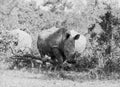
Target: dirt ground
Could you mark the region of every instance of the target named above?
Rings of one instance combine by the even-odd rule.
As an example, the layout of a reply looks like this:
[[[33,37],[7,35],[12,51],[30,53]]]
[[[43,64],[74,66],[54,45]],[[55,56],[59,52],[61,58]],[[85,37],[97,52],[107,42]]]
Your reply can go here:
[[[81,81],[83,82],[76,81],[57,79],[52,79],[46,78],[46,76],[42,74],[29,73],[27,72],[17,71],[1,70],[0,71],[0,87],[120,87],[120,81],[118,80],[108,80],[104,81],[106,80],[102,81],[98,80],[90,81]]]

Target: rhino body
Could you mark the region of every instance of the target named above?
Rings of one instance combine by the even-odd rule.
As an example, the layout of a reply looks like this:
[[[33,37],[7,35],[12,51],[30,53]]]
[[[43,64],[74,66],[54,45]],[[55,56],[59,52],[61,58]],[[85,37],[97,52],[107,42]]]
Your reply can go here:
[[[51,58],[54,62],[54,63],[61,64],[66,60],[70,58],[72,58],[73,54],[74,56],[75,50],[75,40],[77,40],[78,39],[80,35],[78,34],[73,37],[72,36],[70,32],[68,32],[70,31],[64,28],[59,28],[53,27],[47,30],[43,30],[38,36],[37,45],[37,49],[38,47],[39,53],[40,53],[42,58],[46,55],[50,56]]]

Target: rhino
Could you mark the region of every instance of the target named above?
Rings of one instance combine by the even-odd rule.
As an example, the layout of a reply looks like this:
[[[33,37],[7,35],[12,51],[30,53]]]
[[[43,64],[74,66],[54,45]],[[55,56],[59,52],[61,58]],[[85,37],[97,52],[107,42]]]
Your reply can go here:
[[[62,65],[64,61],[68,60],[68,59],[72,58],[75,53],[75,40],[79,39],[80,35],[81,34],[76,34],[73,38],[69,30],[65,28],[60,28],[52,27],[52,28],[45,30],[41,31],[38,36],[37,43],[37,47],[39,52],[41,56],[41,58],[44,58],[45,55],[47,55],[52,58],[50,59],[55,62],[53,63],[59,64],[57,65]]]

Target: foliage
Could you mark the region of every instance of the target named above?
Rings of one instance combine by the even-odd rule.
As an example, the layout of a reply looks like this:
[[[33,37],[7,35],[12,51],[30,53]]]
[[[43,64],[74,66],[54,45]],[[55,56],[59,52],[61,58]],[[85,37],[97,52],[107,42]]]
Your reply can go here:
[[[87,37],[88,41],[87,46],[85,50],[81,55],[76,57],[75,59],[75,63],[71,66],[71,70],[79,71],[88,70],[95,68],[101,69],[105,72],[116,72],[120,71],[119,68],[120,60],[119,62],[120,56],[120,28],[120,8],[117,7],[117,3],[108,3],[104,1],[94,0],[88,0],[88,3],[86,7],[83,8],[85,9],[81,11],[81,15],[77,13],[77,8],[75,11],[67,13],[65,9],[72,9],[73,5],[65,0],[46,0],[46,2],[44,2],[43,7],[51,6],[51,8],[47,11],[42,10],[41,8],[36,6],[36,2],[32,1],[33,2],[26,3],[23,1],[13,0],[9,0],[11,1],[7,4],[2,4],[2,10],[0,6],[0,42],[1,46],[0,49],[0,53],[4,53],[6,52],[2,50],[7,50],[7,43],[11,40],[9,37],[5,32],[11,30],[18,28],[22,28],[22,29],[26,28],[27,32],[33,37],[33,50],[34,54],[38,54],[36,46],[37,35],[41,30],[48,29],[54,26],[59,27],[65,27],[69,29],[74,29],[83,34]],[[80,4],[81,6],[81,2],[78,2],[78,8]],[[7,55],[5,55],[6,58],[10,57]]]

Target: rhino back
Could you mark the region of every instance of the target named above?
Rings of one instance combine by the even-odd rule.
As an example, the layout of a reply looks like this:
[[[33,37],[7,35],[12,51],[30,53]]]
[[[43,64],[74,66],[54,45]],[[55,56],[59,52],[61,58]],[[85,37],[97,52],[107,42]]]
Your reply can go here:
[[[43,35],[43,31],[41,35],[41,32],[38,37],[37,44],[38,49],[40,53],[44,54],[48,54],[49,55],[53,53],[51,52],[53,47],[57,47],[60,48],[61,46],[60,47],[61,44],[66,31],[68,30],[65,29],[54,29],[57,30],[53,32],[53,30],[49,31],[51,30],[46,31],[45,30]],[[46,32],[47,36],[48,37],[44,36],[46,37],[43,37]],[[49,36],[48,34],[49,32]],[[53,33],[50,33],[51,32]]]
[[[40,38],[44,40],[48,38],[48,37],[54,33],[59,30],[59,28],[53,27],[52,28],[45,30],[41,31],[39,34]]]

